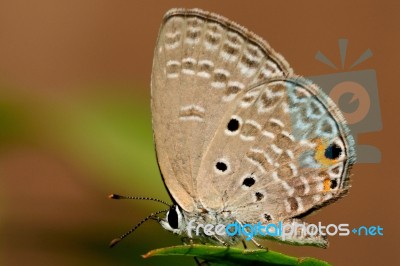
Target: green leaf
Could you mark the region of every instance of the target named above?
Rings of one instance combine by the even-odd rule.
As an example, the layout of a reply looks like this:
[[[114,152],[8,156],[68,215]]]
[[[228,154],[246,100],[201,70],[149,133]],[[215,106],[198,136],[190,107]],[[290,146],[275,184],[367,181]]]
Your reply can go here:
[[[199,245],[187,245],[183,246],[176,246],[157,249],[150,251],[142,257],[147,258],[157,256],[169,256],[176,255],[197,257],[205,260],[213,265],[291,265],[314,266],[326,266],[331,264],[314,258],[297,258],[269,250],[253,250],[219,246]]]

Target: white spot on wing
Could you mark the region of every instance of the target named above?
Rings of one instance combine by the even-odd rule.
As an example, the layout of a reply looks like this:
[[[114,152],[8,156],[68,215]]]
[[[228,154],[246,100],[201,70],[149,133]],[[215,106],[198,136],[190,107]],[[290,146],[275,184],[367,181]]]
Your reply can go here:
[[[294,188],[290,187],[287,182],[281,179],[278,175],[277,171],[273,171],[272,173],[272,177],[275,182],[282,184],[283,188],[287,191],[289,196],[292,196],[294,192]]]
[[[201,60],[199,60],[198,65],[200,68],[203,67],[207,66],[208,67],[211,69],[215,68],[214,67],[214,63],[212,61],[205,59]],[[211,74],[209,72],[205,71],[200,71],[196,74],[200,77],[207,78],[208,80],[211,76]]]
[[[182,64],[178,61],[174,60],[168,60],[166,64],[167,68],[173,66],[175,66],[180,67],[181,65]],[[179,73],[175,72],[171,73],[168,73],[166,77],[170,79],[179,77]]]
[[[208,73],[203,71],[199,72],[196,74],[200,77],[207,78],[208,79],[212,76]]]
[[[289,163],[289,167],[290,167],[293,173],[293,176],[297,176],[298,175],[298,171],[296,166],[292,163]]]
[[[306,98],[307,96],[307,98],[311,96],[311,94],[305,89],[301,87],[297,86],[296,85],[295,89],[297,92],[298,93],[303,94]],[[308,102],[308,99],[307,100]]]
[[[287,155],[292,159],[294,159],[294,155],[292,151],[290,150],[286,150]]]
[[[303,139],[299,141],[299,143],[301,146],[305,146],[311,148],[315,148],[316,146],[316,144],[309,141],[305,139]]]
[[[332,198],[332,194],[330,193],[329,193],[325,195],[323,199],[324,201],[328,200]]]
[[[279,177],[278,176],[277,171],[273,171],[272,174],[273,180],[275,181],[279,181],[280,182],[281,181]]]
[[[203,60],[199,60],[199,65],[209,65],[210,67],[214,67],[214,63],[210,60],[204,59]]]
[[[274,139],[275,138],[275,134],[274,134],[271,132],[264,130],[262,131],[262,135],[263,135],[271,139]]]
[[[291,212],[291,207],[287,199],[286,198],[284,202],[285,204],[285,208],[287,212]]]
[[[289,113],[290,112],[289,105],[285,102],[283,102],[281,103],[282,109],[284,112],[285,113]]]
[[[314,202],[320,202],[321,198],[322,197],[318,194],[317,194],[312,197]]]
[[[251,141],[255,140],[255,136],[246,136],[242,134],[240,134],[240,138],[244,141]]]
[[[220,68],[221,69],[217,69],[213,72],[217,74],[222,74],[228,77],[230,76],[230,72],[224,69]]]
[[[180,77],[179,76],[179,74],[177,73],[169,73],[171,74],[167,74],[167,78],[171,79],[176,78]]]
[[[195,71],[191,69],[185,68],[184,69],[185,65],[185,64],[190,63],[194,66],[195,66],[197,61],[193,58],[190,57],[184,58],[182,60],[182,73],[189,75],[194,75],[195,73]]]
[[[254,153],[262,154],[265,159],[266,159],[268,163],[272,165],[273,162],[272,161],[268,154],[266,153],[261,149],[255,148],[251,148],[250,151]],[[249,156],[246,156],[247,160],[254,165],[258,167],[259,170],[263,173],[267,172],[266,171],[266,170],[262,164],[258,161],[248,157]]]
[[[202,107],[198,105],[192,104],[193,105],[188,105],[181,108],[181,111],[186,111],[192,109],[194,109],[200,112],[203,112],[204,114],[205,110],[203,107]]]
[[[300,176],[300,178],[302,182],[303,183],[305,188],[304,193],[305,195],[309,193],[310,189],[309,183],[308,182],[304,176]]]
[[[203,118],[196,116],[184,116],[186,117],[181,117],[178,119],[185,121],[203,121]]]
[[[291,186],[290,187],[286,181],[281,180],[282,185],[286,191],[287,191],[289,196],[292,196],[294,192],[294,190]]]
[[[238,64],[241,74],[247,77],[250,77],[255,74],[256,70],[257,69],[251,68],[250,68],[245,65],[241,62]]]
[[[179,61],[175,60],[168,60],[166,64],[167,66],[176,65],[181,65],[181,63]]]
[[[268,69],[264,68],[262,68],[261,72],[264,76],[268,77],[272,75],[272,71]]]
[[[285,136],[289,138],[290,140],[295,141],[294,137],[292,136],[294,135],[292,135],[288,132],[284,130],[283,129],[281,133]]]
[[[280,126],[280,127],[284,127],[284,125],[282,121],[278,119],[274,118],[270,118],[269,121],[274,123]]]
[[[261,130],[261,128],[262,128],[260,124],[254,120],[253,120],[247,119],[249,120],[246,120],[245,124],[249,124],[255,127],[259,130]]]
[[[213,88],[218,89],[222,89],[226,87],[226,83],[222,82],[212,82],[211,85]]]
[[[279,155],[280,154],[284,151],[275,145],[276,144],[271,144],[271,147],[274,152]]]
[[[254,102],[257,98],[260,92],[260,90],[250,90],[252,91],[248,91],[243,97],[244,98],[251,98],[251,100],[250,101],[246,101],[242,100],[240,103],[240,107],[245,108],[246,108],[253,104]]]
[[[300,212],[304,211],[304,208],[302,199],[299,197],[295,197],[295,200],[296,198],[298,204],[298,208],[297,211]]]
[[[234,55],[231,55],[226,52],[222,50],[220,53],[221,56],[223,60],[227,62],[232,62],[230,63],[237,61],[238,57]]]
[[[324,188],[323,182],[318,182],[316,186],[316,191],[319,192],[323,191],[323,187]]]
[[[341,177],[343,170],[343,163],[341,162],[333,166],[328,169],[328,174],[329,174],[331,178],[337,178]],[[335,174],[332,170],[337,167],[339,167],[339,170],[337,174]]]
[[[228,84],[228,86],[235,86],[242,90],[243,88],[244,90],[244,84],[238,81],[229,81]]]
[[[195,71],[194,70],[186,69],[182,69],[182,73],[188,75],[194,75],[195,73]]]
[[[179,32],[181,31],[177,31],[173,32],[166,32],[165,35],[167,38],[174,38],[182,33]]]
[[[190,45],[194,45],[199,43],[200,39],[201,38],[193,38],[195,39],[191,38],[185,38],[185,43],[189,44]]]
[[[225,82],[215,81],[217,82],[212,82],[211,85],[213,88],[220,89],[225,88],[227,84]],[[231,77],[230,76],[230,72],[224,69],[223,69],[219,68],[221,69],[216,69],[214,70],[214,74],[219,74],[223,75],[227,78]]]
[[[214,45],[208,42],[204,42],[204,47],[205,45],[206,50],[210,50],[213,51],[217,50],[218,46],[218,44]]]
[[[227,85],[228,89],[232,87],[238,88],[240,90],[236,93],[231,93],[228,95],[224,95],[223,97],[223,101],[227,102],[231,101],[236,98],[237,94],[242,90],[243,90],[245,86],[244,85],[243,83],[236,81],[229,81]]]
[[[166,50],[170,50],[175,49],[180,46],[180,42],[176,42],[169,44],[165,44],[165,46]]]
[[[198,105],[192,104],[193,105],[189,105],[181,107],[180,112],[181,113],[179,117],[180,120],[187,121],[201,121],[205,120],[203,118],[205,111],[206,110],[202,107]]]

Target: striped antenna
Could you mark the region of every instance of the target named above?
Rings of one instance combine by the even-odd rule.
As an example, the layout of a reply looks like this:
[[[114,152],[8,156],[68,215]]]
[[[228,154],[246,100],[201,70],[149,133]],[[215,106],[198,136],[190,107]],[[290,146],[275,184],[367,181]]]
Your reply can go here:
[[[140,200],[146,200],[153,201],[157,202],[162,203],[170,207],[173,205],[169,204],[165,201],[158,199],[150,197],[138,197],[126,196],[115,194],[110,194],[108,197],[111,199],[123,199]]]

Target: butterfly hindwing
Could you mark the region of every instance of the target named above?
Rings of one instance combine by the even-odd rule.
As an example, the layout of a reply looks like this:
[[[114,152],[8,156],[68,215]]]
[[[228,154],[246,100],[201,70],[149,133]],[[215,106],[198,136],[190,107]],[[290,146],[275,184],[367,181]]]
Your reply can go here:
[[[349,187],[348,176],[349,169],[354,161],[353,141],[339,111],[330,99],[309,81],[295,77],[288,78],[275,78],[256,85],[248,91],[241,94],[234,103],[235,107],[220,125],[200,168],[199,181],[203,184],[199,191],[203,206],[231,212],[236,219],[244,223],[279,221],[303,215],[336,199],[345,193]],[[219,169],[218,165],[226,165],[226,170]],[[221,202],[217,207],[214,202]]]

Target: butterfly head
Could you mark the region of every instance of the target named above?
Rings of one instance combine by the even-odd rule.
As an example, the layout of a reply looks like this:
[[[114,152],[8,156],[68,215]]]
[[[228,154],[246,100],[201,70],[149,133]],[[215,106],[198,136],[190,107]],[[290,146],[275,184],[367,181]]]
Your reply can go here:
[[[166,214],[165,218],[161,219],[160,222],[161,226],[165,229],[174,233],[179,234],[184,230],[185,226],[185,222],[184,215],[182,211],[178,205],[172,205],[170,209]]]

